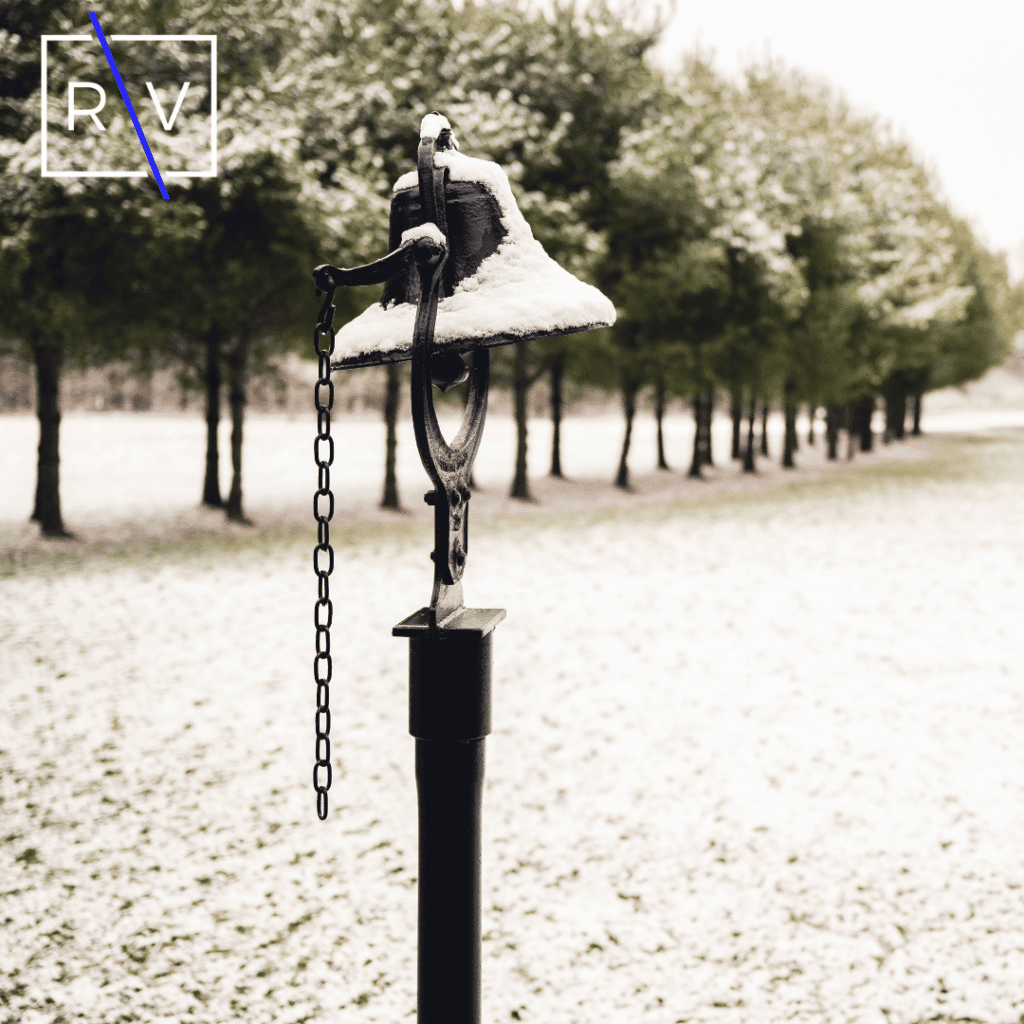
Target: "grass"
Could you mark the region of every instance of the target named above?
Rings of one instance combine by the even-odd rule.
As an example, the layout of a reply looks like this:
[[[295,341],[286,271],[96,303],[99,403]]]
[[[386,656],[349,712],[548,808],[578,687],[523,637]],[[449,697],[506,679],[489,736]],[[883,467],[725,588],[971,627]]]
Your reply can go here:
[[[1020,708],[1011,679],[1020,660],[1018,544],[1024,432],[985,438],[929,437],[825,468],[768,469],[754,481],[724,467],[700,485],[678,473],[640,479],[634,497],[603,484],[537,483],[543,503],[523,508],[481,493],[474,586],[498,583],[511,611],[500,642],[502,707],[488,754],[487,1012],[489,1020],[576,1019],[606,1021],[605,1005],[636,1007],[620,1020],[793,1019],[828,982],[834,1019],[854,1019],[865,990],[901,1024],[1013,1024],[1009,1011],[986,1011],[982,995],[1017,1009],[1019,987],[1006,969],[1020,917],[1012,788],[1020,777]],[[13,739],[1,753],[8,824],[0,836],[22,961],[1,983],[15,1018],[28,1007],[70,1019],[163,1019],[296,1021],[335,1014],[397,1021],[411,1008],[415,843],[412,763],[405,728],[405,646],[388,638],[391,606],[429,573],[429,511],[365,521],[339,523],[334,538],[371,582],[355,594],[335,641],[343,657],[335,704],[338,768],[328,827],[315,820],[308,787],[313,526],[221,530],[118,544],[51,545],[12,555],[11,639],[2,649]],[[773,1009],[738,1017],[733,985]],[[915,974],[885,960],[893,945],[904,951]],[[413,544],[416,572],[402,549]]]
[[[756,509],[773,510],[792,503],[850,498],[871,491],[932,483],[954,485],[995,475],[1013,475],[1024,463],[1024,430],[1008,430],[982,435],[935,435],[908,442],[913,448],[894,445],[891,451],[901,457],[887,458],[886,448],[828,465],[824,470],[796,471],[785,476],[741,477],[742,487],[731,487],[733,474],[695,483],[677,473],[680,490],[623,503],[621,493],[610,486],[597,494],[597,504],[555,501],[550,508],[536,501],[513,512],[478,512],[471,521],[474,538],[509,530],[560,527],[575,529],[630,519],[657,523],[676,517],[719,517]],[[172,560],[185,565],[249,556],[263,556],[292,548],[298,552],[315,545],[315,525],[310,517],[309,526],[281,525],[246,528],[225,522],[224,528],[169,537],[154,536],[141,542],[84,544],[57,540],[31,549],[11,549],[0,553],[0,579],[23,575],[62,575],[71,573],[115,571],[127,564],[157,566]],[[377,513],[371,518],[332,522],[331,542],[335,549],[430,545],[431,526],[424,515]]]
[[[26,574],[59,574],[114,571],[126,564],[155,566],[171,560],[182,564],[207,562],[235,557],[268,555],[290,547],[311,549],[316,541],[315,524],[311,521],[309,527],[279,527],[195,533],[184,537],[150,538],[140,543],[75,545],[55,541],[50,547],[4,551],[0,557],[0,578]],[[332,523],[331,542],[334,549],[407,543],[428,531],[416,520],[397,518],[393,521],[366,521],[347,524]]]
[[[720,517],[750,510],[774,510],[791,504],[849,498],[868,493],[930,483],[952,486],[995,476],[1011,476],[1024,469],[1024,431],[1008,431],[1002,436],[952,436],[929,438],[919,443],[924,450],[919,457],[886,462],[872,461],[872,454],[859,454],[855,461],[837,464],[828,470],[809,477],[798,475],[762,480],[760,484],[739,490],[701,490],[699,482],[683,496],[663,501],[639,501],[628,507],[601,507],[568,516],[539,508],[532,516],[503,516],[473,523],[475,532],[484,533],[513,528],[521,525],[558,526],[575,529],[611,522],[634,520],[662,522],[675,517]],[[988,450],[981,459],[977,449],[983,445]]]

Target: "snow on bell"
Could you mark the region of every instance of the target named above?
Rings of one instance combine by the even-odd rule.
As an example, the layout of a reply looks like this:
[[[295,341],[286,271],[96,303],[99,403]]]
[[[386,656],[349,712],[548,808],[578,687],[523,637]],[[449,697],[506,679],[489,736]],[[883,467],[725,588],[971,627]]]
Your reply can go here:
[[[443,169],[448,256],[444,269],[434,334],[435,360],[480,346],[496,346],[585,331],[611,325],[615,319],[614,305],[597,289],[577,279],[547,255],[518,208],[506,175],[497,163],[462,155],[454,145],[434,154],[434,167]],[[332,366],[339,369],[403,361],[412,358],[414,325],[420,288],[416,268],[412,266],[386,283],[381,301],[338,330]],[[422,234],[424,223],[417,172],[409,172],[395,183],[390,218],[390,250],[395,250],[407,235]],[[434,113],[423,120],[437,119],[448,130],[448,120]]]

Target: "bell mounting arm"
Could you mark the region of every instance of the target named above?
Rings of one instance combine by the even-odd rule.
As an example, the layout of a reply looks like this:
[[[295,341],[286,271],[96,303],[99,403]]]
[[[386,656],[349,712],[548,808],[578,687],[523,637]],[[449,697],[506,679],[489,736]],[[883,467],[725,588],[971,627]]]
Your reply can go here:
[[[423,223],[403,233],[401,245],[380,260],[357,268],[340,268],[325,264],[314,269],[313,277],[318,293],[328,293],[320,317],[322,330],[330,329],[333,314],[332,295],[337,288],[381,283],[394,279],[415,267],[420,281],[413,336],[412,373],[412,414],[418,453],[434,488],[425,497],[435,512],[434,581],[429,610],[429,629],[442,626],[464,607],[461,582],[468,550],[468,506],[472,468],[481,440],[486,413],[489,378],[489,352],[485,346],[475,349],[471,374],[455,351],[434,352],[434,336],[445,266],[449,255],[446,216],[446,168],[435,165],[435,153],[459,148],[446,118],[434,111],[422,119],[417,169]],[[469,392],[463,423],[450,445],[444,438],[434,409],[432,386],[444,390],[468,378]]]
[[[403,240],[400,246],[386,256],[372,263],[354,268],[340,268],[327,264],[316,267],[313,272],[313,278],[317,293],[334,291],[337,287],[351,287],[384,283],[415,265],[430,264],[442,259],[446,251],[445,243],[432,234],[420,234]]]
[[[415,322],[412,367],[412,414],[417,447],[424,467],[435,487],[425,497],[435,512],[434,581],[430,606],[431,626],[441,626],[463,607],[461,580],[468,552],[468,508],[472,467],[481,441],[486,413],[489,377],[489,351],[482,347],[475,350],[463,423],[452,443],[447,443],[439,426],[433,402],[431,369],[434,345],[434,332],[443,271],[447,253],[434,264],[419,263],[420,293]],[[445,169],[434,165],[436,151],[457,147],[446,120],[434,112],[423,119],[418,156],[418,174],[422,210],[426,220],[432,222],[443,235],[447,233],[445,214]]]

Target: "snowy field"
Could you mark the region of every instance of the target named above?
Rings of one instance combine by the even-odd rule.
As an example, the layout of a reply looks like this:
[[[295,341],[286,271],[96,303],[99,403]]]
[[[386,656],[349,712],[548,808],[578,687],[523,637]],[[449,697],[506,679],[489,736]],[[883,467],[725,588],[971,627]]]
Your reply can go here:
[[[716,425],[717,469],[704,484],[654,471],[650,420],[637,422],[634,496],[610,488],[622,425],[613,417],[566,423],[565,483],[543,480],[549,435],[539,422],[530,433],[538,504],[522,507],[503,498],[511,476],[512,424],[495,417],[484,438],[466,588],[470,604],[509,609],[495,636],[495,702],[484,809],[484,1021],[550,1024],[782,1024],[908,1024],[949,1020],[1018,1024],[1024,1009],[1024,430],[955,416],[955,427],[829,467],[804,445],[796,474],[768,464],[755,482],[726,465],[727,423]],[[340,422],[332,747],[336,763],[329,821],[317,821],[312,790],[312,422],[253,418],[247,433],[246,495],[254,531],[198,511],[203,423],[170,417],[81,415],[63,423],[64,511],[78,543],[39,542],[29,526],[35,421],[0,417],[0,998],[0,1024],[151,1022],[395,1022],[415,1016],[416,835],[413,742],[406,732],[406,642],[390,637],[391,626],[427,600],[430,572],[425,480],[409,435],[400,442],[404,517],[378,513],[382,431],[371,421]],[[691,428],[682,415],[669,420],[669,460],[684,471]]]
[[[713,430],[716,465],[703,485],[685,479],[693,444],[692,416],[680,411],[665,417],[666,456],[677,474],[656,473],[655,425],[650,415],[637,415],[629,461],[636,493],[626,497],[610,486],[616,472],[623,432],[622,415],[570,417],[563,422],[563,469],[570,483],[547,479],[552,429],[548,420],[531,420],[529,431],[529,470],[540,504],[532,510],[506,498],[514,470],[515,426],[509,416],[489,415],[474,474],[481,490],[474,495],[475,516],[557,515],[574,509],[669,500],[691,501],[724,491],[759,489],[794,476],[779,467],[783,427],[782,416],[774,413],[768,426],[772,458],[758,460],[760,475],[756,482],[738,473],[728,457],[731,426],[726,417],[716,417]],[[61,427],[61,489],[65,522],[84,542],[116,545],[247,531],[225,524],[222,514],[199,508],[205,448],[205,422],[196,415],[174,416],[122,413],[73,413],[65,416]],[[315,420],[310,417],[258,415],[246,419],[243,484],[245,509],[265,534],[308,533],[315,485],[312,449]],[[395,516],[377,511],[383,480],[384,427],[378,417],[347,417],[335,421],[338,461],[332,475],[340,525],[373,521],[395,528]],[[28,521],[34,495],[38,425],[33,415],[0,415],[0,553],[67,547],[40,540],[37,527]],[[928,397],[942,411],[923,420],[925,432],[962,433],[1024,426],[1024,405],[992,408],[965,401],[952,390]],[[399,491],[407,512],[425,525],[431,519],[421,497],[429,485],[417,454],[410,420],[399,423],[398,467]],[[802,447],[797,456],[800,480],[836,470],[824,461],[821,418],[816,448]],[[226,497],[230,484],[230,427],[221,423],[221,491]],[[880,447],[868,460],[907,458],[902,446]],[[458,421],[441,419],[451,437]],[[801,439],[806,434],[806,417],[798,421]],[[876,435],[881,433],[881,416],[875,414]]]

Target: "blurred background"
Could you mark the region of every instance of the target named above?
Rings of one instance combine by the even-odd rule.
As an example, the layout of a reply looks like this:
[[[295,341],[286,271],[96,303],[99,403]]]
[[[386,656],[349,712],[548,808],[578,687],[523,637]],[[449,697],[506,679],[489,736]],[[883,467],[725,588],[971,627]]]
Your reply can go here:
[[[673,458],[696,477],[717,460],[752,473],[765,455],[795,466],[798,415],[834,459],[918,432],[926,394],[977,380],[995,366],[1018,375],[1024,310],[1020,133],[1013,128],[1022,72],[1012,53],[1022,14],[1001,3],[958,9],[919,4],[869,4],[814,13],[797,4],[547,4],[305,0],[114,2],[92,5],[108,33],[215,34],[218,39],[218,176],[167,180],[170,202],[159,201],[153,178],[41,178],[39,39],[43,33],[93,34],[82,3],[3,0],[0,117],[0,411],[38,417],[40,435],[30,515],[48,537],[68,533],[60,491],[61,414],[134,411],[199,417],[207,434],[194,485],[204,504],[244,523],[244,415],[307,412],[314,371],[309,338],[316,308],[308,273],[317,262],[356,266],[386,252],[390,185],[413,165],[419,119],[432,108],[446,112],[465,152],[500,162],[534,231],[554,258],[613,297],[620,318],[613,329],[517,347],[498,354],[496,408],[517,415],[517,444],[509,491],[530,498],[527,435],[530,415],[552,419],[546,469],[561,475],[560,422],[569,413],[600,410],[623,415],[621,435],[609,455],[617,485],[630,486],[631,426],[638,407],[657,422],[657,466],[668,467],[662,418],[684,410],[694,418],[688,451]],[[98,46],[49,43],[49,167],[146,167]],[[127,82],[195,80],[162,146],[184,167],[209,144],[209,96],[187,47],[149,51],[114,42]],[[392,468],[403,371],[397,367],[337,375],[340,411],[385,417],[380,468],[384,506],[400,504]],[[111,99],[102,131],[85,118],[67,133],[64,81],[107,82]],[[339,292],[339,320],[353,316],[377,297],[374,288]],[[712,444],[715,416],[731,418],[727,453]],[[781,416],[780,450],[771,451],[767,423]]]
[[[488,741],[484,821],[484,1017],[486,1021],[898,1024],[1024,1022],[1024,630],[1024,202],[1021,185],[1024,9],[1009,4],[692,2],[672,6],[408,0],[0,0],[0,1024],[130,1021],[397,1021],[416,1013],[416,792],[407,716],[408,649],[389,630],[429,595],[431,516],[410,423],[407,367],[335,372],[333,785],[327,822],[318,821],[313,790],[313,495],[315,264],[365,264],[386,254],[392,183],[413,167],[421,116],[436,108],[449,118],[464,153],[500,162],[533,231],[554,258],[613,298],[619,320],[608,330],[495,350],[491,410],[475,470],[468,603],[509,610],[494,643],[495,731]],[[89,21],[90,9],[108,34],[217,36],[217,175],[154,181]],[[111,46],[163,170],[208,166],[212,79],[202,46],[113,39]],[[107,105],[68,128],[68,85],[98,82]],[[141,177],[43,177],[43,108],[48,169],[141,171]],[[339,322],[379,299],[370,287],[337,292]],[[445,430],[458,424],[465,388],[436,398]],[[47,96],[41,96],[41,35],[86,35],[47,43]]]

